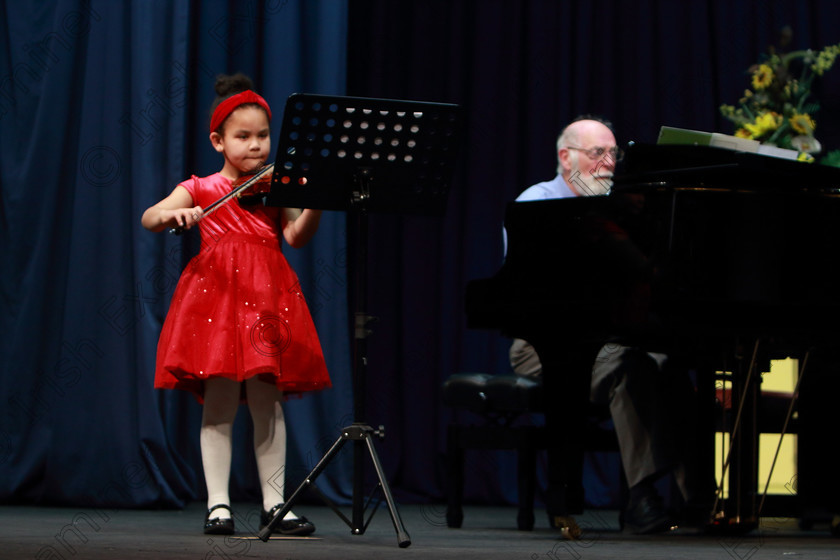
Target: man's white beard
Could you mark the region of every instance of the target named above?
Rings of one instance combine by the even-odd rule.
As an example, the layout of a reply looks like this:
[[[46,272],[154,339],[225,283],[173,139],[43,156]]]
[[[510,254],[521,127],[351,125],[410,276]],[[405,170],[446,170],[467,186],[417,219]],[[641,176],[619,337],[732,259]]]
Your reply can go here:
[[[585,173],[580,170],[577,163],[573,162],[569,181],[573,186],[580,196],[591,196],[608,195],[613,184],[613,173],[603,168],[600,164],[594,168]]]

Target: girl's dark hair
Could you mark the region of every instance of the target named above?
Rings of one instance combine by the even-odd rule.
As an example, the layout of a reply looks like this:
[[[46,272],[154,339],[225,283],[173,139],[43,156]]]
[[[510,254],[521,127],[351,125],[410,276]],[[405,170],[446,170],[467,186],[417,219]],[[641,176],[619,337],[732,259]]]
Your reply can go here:
[[[214,88],[217,95],[211,107],[209,117],[212,121],[212,115],[219,104],[227,98],[247,90],[255,91],[255,87],[253,81],[246,75],[242,73],[238,73],[231,75],[227,75],[221,74],[217,76]],[[224,122],[223,122],[215,132],[222,133],[224,128]],[[262,108],[259,104],[254,103],[252,104],[246,104],[241,106],[252,106]]]
[[[237,73],[233,75],[218,75],[216,81],[214,88],[217,95],[217,101],[219,102],[226,98],[241,92],[254,89],[254,85],[251,79],[243,73]]]

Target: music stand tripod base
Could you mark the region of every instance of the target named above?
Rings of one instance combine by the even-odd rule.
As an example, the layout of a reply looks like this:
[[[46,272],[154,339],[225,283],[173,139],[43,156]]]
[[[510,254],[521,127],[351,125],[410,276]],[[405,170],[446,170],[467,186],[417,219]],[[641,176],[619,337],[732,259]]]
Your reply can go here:
[[[405,548],[411,545],[411,540],[399,514],[389,487],[385,482],[385,476],[371,437],[381,435],[370,426],[361,424],[353,424],[342,429],[341,435],[304,480],[274,517],[259,533],[259,538],[264,541],[268,541],[275,527],[291,509],[300,494],[311,488],[317,490],[315,483],[317,478],[348,441],[353,441],[355,445],[365,445],[380,481],[379,488],[384,496],[390,512],[392,522],[397,533],[399,548]],[[366,522],[360,524],[347,518],[338,508],[324,497],[328,504],[351,529],[353,534],[363,535],[372,518],[375,510],[371,513]]]
[[[430,215],[443,213],[460,138],[461,120],[459,106],[449,104],[305,94],[294,94],[287,99],[270,191],[263,202],[269,206],[347,211],[352,214],[356,237],[355,266],[355,322],[353,384],[354,402],[354,423],[342,429],[338,439],[259,534],[260,540],[267,541],[275,527],[291,509],[302,492],[309,488],[314,489],[350,527],[353,534],[363,534],[373,514],[365,521],[363,465],[366,451],[375,468],[379,483],[376,489],[384,495],[401,548],[409,547],[411,541],[401,519],[373,443],[372,436],[382,437],[382,431],[372,429],[365,421],[366,338],[370,332],[366,325],[373,319],[366,314],[368,212],[405,213]],[[354,442],[352,520],[348,519],[314,485],[315,480],[348,441]]]

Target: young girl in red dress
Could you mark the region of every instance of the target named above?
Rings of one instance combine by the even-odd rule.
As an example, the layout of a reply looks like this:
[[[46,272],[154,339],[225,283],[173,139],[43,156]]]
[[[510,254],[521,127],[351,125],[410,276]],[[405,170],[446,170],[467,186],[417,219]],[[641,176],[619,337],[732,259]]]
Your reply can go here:
[[[267,524],[283,504],[286,432],[282,403],[285,396],[327,388],[331,385],[316,331],[295,274],[282,253],[278,229],[291,247],[301,248],[316,234],[321,211],[240,205],[235,198],[202,220],[203,209],[230,191],[237,180],[263,165],[269,156],[271,111],[265,100],[255,92],[247,76],[220,76],[216,84],[217,97],[210,125],[210,144],[225,158],[222,171],[203,178],[193,177],[176,186],[171,194],[143,213],[142,226],[154,232],[175,227],[190,228],[198,224],[201,236],[201,249],[182,273],[162,329],[157,352],[155,387],[190,390],[203,404],[200,444],[209,502],[203,531],[208,534],[233,534],[235,530],[228,493],[232,451],[232,427],[239,403],[246,401],[254,424],[254,446],[263,496],[262,525]],[[306,535],[316,530],[311,522],[290,512],[274,529],[283,534]]]

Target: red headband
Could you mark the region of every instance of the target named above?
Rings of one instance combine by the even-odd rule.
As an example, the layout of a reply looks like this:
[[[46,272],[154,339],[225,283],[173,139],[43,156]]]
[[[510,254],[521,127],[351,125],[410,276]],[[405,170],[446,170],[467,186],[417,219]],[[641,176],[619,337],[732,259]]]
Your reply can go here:
[[[230,97],[221,102],[214,111],[211,119],[210,128],[211,132],[216,131],[224,121],[235,109],[241,105],[249,103],[255,103],[264,108],[270,121],[271,117],[271,111],[265,99],[251,90],[246,90]]]

